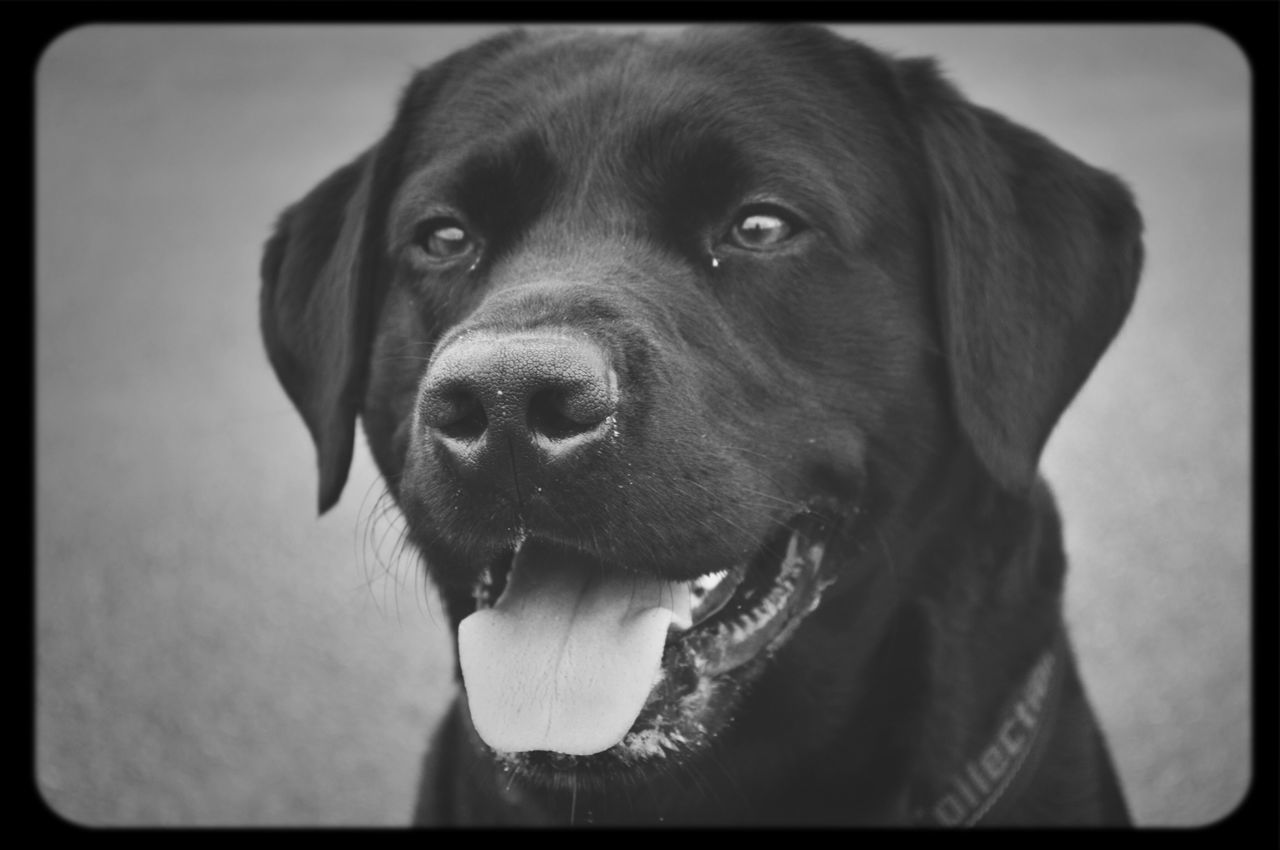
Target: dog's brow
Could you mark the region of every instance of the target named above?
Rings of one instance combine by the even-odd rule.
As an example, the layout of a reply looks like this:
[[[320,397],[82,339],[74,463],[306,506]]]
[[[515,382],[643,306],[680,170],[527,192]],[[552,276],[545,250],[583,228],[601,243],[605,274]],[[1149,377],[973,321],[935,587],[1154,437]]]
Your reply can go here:
[[[393,205],[388,248],[393,251],[411,239],[414,227],[421,217],[438,207],[455,208],[467,214],[490,232],[511,228],[535,214],[545,199],[558,171],[536,133],[522,132],[497,140],[487,140],[482,146],[459,150],[431,160],[406,180]]]

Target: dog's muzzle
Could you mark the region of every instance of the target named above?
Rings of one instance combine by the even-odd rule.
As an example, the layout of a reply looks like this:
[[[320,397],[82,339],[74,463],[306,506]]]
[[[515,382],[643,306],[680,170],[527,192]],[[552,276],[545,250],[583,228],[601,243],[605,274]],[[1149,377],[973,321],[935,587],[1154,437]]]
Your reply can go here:
[[[630,467],[626,450],[627,422],[617,374],[606,349],[583,334],[553,327],[509,332],[474,328],[444,341],[429,365],[419,391],[416,424],[442,474],[440,510],[457,510],[448,499],[465,495],[467,513],[483,518],[503,517],[491,529],[510,536],[505,554],[476,569],[475,610],[458,624],[458,651],[470,716],[480,738],[499,755],[543,753],[574,757],[603,757],[629,762],[702,747],[713,730],[717,706],[735,692],[741,680],[777,649],[815,607],[827,581],[820,571],[833,512],[817,501],[805,504],[737,565],[657,564],[646,570],[609,562],[590,546],[595,533],[583,511],[601,503],[552,497],[588,480],[621,486]],[[487,534],[482,521],[469,533]]]

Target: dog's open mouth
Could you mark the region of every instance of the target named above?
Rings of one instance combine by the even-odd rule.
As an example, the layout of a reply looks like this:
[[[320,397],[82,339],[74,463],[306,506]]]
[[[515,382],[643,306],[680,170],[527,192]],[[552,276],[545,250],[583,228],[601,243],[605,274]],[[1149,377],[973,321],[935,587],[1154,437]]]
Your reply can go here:
[[[467,700],[476,732],[501,758],[524,753],[561,767],[580,766],[589,755],[631,763],[680,749],[693,750],[709,735],[713,705],[738,686],[746,672],[781,646],[814,607],[828,581],[820,574],[828,526],[817,514],[806,511],[766,541],[753,559],[733,569],[681,583],[622,571],[576,551],[533,538],[523,541],[499,567],[487,571],[475,588],[477,611],[459,624],[458,643]]]

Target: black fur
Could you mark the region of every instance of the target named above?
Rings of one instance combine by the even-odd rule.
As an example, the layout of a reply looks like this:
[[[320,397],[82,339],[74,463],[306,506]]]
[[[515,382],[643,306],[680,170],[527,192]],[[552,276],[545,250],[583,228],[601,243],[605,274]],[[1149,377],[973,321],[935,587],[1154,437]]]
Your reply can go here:
[[[1142,264],[1141,220],[1124,185],[1002,117],[969,103],[925,60],[895,60],[816,27],[691,28],[674,41],[581,34],[506,34],[459,52],[414,77],[385,138],[285,212],[263,260],[262,324],[270,360],[318,446],[321,511],[335,503],[347,475],[356,418],[455,624],[472,610],[471,586],[521,530],[574,545],[628,569],[682,580],[743,561],[800,510],[820,504],[832,526],[824,568],[838,579],[794,636],[773,656],[726,686],[705,746],[655,769],[596,764],[559,772],[535,764],[513,780],[476,741],[463,705],[453,707],[428,754],[417,819],[440,823],[670,823],[905,823],[989,737],[998,710],[1060,629],[1064,557],[1055,506],[1035,467],[1048,434],[1124,320]],[[412,420],[433,352],[472,331],[501,335],[550,326],[574,329],[605,351],[619,375],[618,438],[567,472],[520,464],[511,482],[466,483]],[[1039,824],[1125,823],[1127,816],[1117,779],[1068,653],[1057,720],[1036,773],[998,821]],[[754,252],[723,241],[745,203],[781,202],[803,226],[775,251]],[[483,240],[476,263],[439,264],[422,254],[423,226],[446,215]]]

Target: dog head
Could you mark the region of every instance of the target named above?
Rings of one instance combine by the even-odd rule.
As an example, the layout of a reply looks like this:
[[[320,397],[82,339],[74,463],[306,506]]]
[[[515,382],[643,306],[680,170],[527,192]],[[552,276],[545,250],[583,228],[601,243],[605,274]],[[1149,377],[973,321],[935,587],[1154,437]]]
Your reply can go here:
[[[659,788],[677,765],[795,765],[840,737],[865,686],[865,662],[913,575],[913,552],[957,463],[1005,494],[1027,493],[1049,432],[1123,322],[1142,262],[1138,216],[1123,185],[1032,133],[964,100],[925,60],[896,60],[813,27],[693,29],[677,39],[510,32],[457,53],[413,77],[386,136],[284,213],[263,257],[262,326],[271,361],[318,447],[321,511],[337,501],[347,474],[357,418],[459,634],[460,671],[478,746],[522,782],[550,794],[621,778]]]

